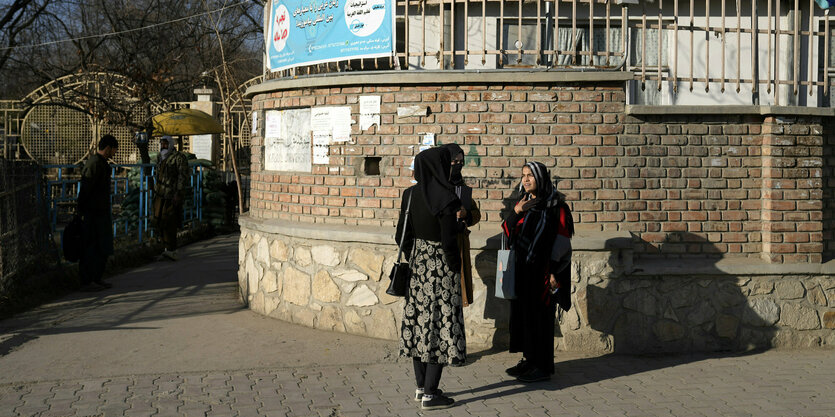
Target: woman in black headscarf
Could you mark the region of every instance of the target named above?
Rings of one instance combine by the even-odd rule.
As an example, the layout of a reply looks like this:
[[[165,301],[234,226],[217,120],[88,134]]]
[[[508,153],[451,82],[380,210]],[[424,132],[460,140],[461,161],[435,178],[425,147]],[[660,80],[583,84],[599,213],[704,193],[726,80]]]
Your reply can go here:
[[[452,160],[451,165],[450,182],[454,187],[455,192],[461,202],[461,207],[456,213],[458,224],[458,242],[462,263],[461,271],[462,305],[466,307],[473,302],[472,264],[470,254],[469,227],[478,223],[482,217],[477,201],[473,199],[472,188],[465,184],[462,174],[462,169],[464,165],[464,151],[455,143],[442,146],[449,150]]]
[[[568,311],[571,305],[570,240],[574,232],[573,223],[570,210],[550,179],[550,175],[546,167],[538,162],[529,162],[522,169],[521,189],[524,195],[501,226],[515,252],[516,299],[511,300],[510,327],[510,352],[523,352],[523,357],[517,365],[506,370],[508,374],[524,382],[546,381],[554,372],[554,333],[556,305]]]
[[[420,400],[422,409],[434,409],[450,407],[455,401],[444,395],[438,387],[443,367],[447,365],[458,366],[464,364],[466,352],[460,281],[461,260],[457,243],[458,226],[455,213],[462,205],[450,182],[451,156],[448,149],[439,147],[425,150],[416,156],[414,174],[418,184],[404,191],[401,203],[401,211],[395,236],[400,239],[405,226],[404,252],[410,260],[412,273],[402,321],[400,354],[413,359],[417,387],[415,399]],[[405,212],[409,210],[408,224],[404,223]]]

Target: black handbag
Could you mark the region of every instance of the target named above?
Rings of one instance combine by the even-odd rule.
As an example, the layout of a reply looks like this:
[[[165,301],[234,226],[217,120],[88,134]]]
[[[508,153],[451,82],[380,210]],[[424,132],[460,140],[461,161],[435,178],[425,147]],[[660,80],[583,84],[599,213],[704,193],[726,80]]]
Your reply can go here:
[[[65,228],[61,236],[63,254],[65,259],[69,262],[78,262],[81,256],[81,252],[83,247],[82,236],[83,238],[83,227],[82,220],[80,215],[75,215],[70,223]]]
[[[410,193],[403,224],[403,228],[398,253],[398,258],[389,275],[390,281],[388,288],[386,289],[386,293],[393,296],[404,297],[407,293],[411,276],[410,262],[401,262],[403,243],[405,239],[405,232],[408,225],[410,207],[412,194]]]

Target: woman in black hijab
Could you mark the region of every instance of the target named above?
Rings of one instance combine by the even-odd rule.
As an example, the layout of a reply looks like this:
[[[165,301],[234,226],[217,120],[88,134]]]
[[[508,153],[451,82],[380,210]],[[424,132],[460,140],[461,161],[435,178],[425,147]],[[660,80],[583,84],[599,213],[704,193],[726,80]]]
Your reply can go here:
[[[554,372],[554,336],[556,305],[567,311],[571,306],[570,296],[571,292],[570,251],[570,239],[574,232],[573,223],[570,210],[550,179],[550,174],[545,166],[538,162],[529,162],[523,167],[521,186],[523,196],[502,224],[503,232],[509,239],[511,248],[515,250],[516,299],[511,300],[510,325],[510,352],[523,352],[523,357],[517,365],[505,371],[523,382],[547,381]]]
[[[461,202],[461,207],[456,213],[458,228],[458,242],[462,263],[461,273],[462,303],[465,308],[473,302],[472,264],[470,254],[469,227],[478,223],[481,218],[481,214],[478,203],[472,198],[472,188],[465,184],[462,174],[465,154],[459,145],[453,143],[443,145],[450,153],[452,159],[451,163],[450,182],[454,187],[454,191]]]
[[[410,260],[412,273],[403,314],[400,353],[413,359],[417,387],[415,399],[421,400],[421,409],[436,409],[451,407],[455,400],[444,395],[438,388],[443,366],[461,366],[466,358],[466,346],[461,296],[460,278],[461,262],[457,241],[457,228],[456,211],[462,206],[450,182],[451,156],[448,149],[439,147],[425,150],[416,156],[414,174],[418,184],[404,191],[401,203],[401,211],[395,236],[400,239],[405,226],[404,252]],[[409,213],[408,225],[403,223],[407,209]]]

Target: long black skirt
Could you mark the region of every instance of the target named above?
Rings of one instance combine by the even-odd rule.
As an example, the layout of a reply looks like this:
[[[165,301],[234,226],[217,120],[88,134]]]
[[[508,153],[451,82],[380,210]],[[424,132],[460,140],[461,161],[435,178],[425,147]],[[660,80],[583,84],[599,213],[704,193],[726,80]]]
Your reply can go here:
[[[543,297],[543,279],[544,274],[531,272],[528,268],[523,268],[519,262],[517,268],[517,290],[518,298],[510,301],[510,352],[522,352],[526,359],[542,370],[550,373],[554,373],[554,343],[556,308],[557,304],[554,296],[549,294]]]
[[[435,242],[416,239],[412,261],[412,274],[406,299],[401,329],[400,355],[407,357],[416,358],[422,362],[455,366],[464,364],[466,357],[466,345],[460,282],[460,272],[451,270],[445,261],[440,242]]]

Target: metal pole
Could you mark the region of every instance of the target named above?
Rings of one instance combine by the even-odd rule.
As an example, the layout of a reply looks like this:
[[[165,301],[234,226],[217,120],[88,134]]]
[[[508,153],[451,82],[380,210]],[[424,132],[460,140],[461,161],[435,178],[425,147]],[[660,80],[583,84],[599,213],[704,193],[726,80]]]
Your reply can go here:
[[[829,95],[829,69],[830,65],[829,61],[830,33],[829,8],[824,13],[825,22],[824,25],[825,30],[824,37],[824,62],[823,66],[824,70],[824,95]]]
[[[536,58],[535,62],[538,66],[541,62],[542,43],[541,34],[541,8],[542,0],[536,0],[537,4],[536,34]]]
[[[759,82],[758,39],[759,34],[758,25],[758,13],[757,2],[756,0],[752,0],[752,53],[751,57],[752,67],[752,96],[753,94],[755,104],[759,102],[758,95],[759,88],[758,87]]]
[[[464,3],[464,32],[464,47],[465,51],[464,58],[464,67],[465,69],[469,62],[469,52],[470,54],[469,45],[469,4],[470,0],[465,0]]]
[[[658,15],[658,29],[657,42],[658,48],[657,61],[657,71],[658,75],[657,86],[657,91],[661,91],[662,87],[662,42],[663,24],[662,20],[663,4],[663,0],[659,0]]]
[[[518,19],[517,40],[516,44],[517,50],[517,64],[520,64],[522,62],[523,50],[523,44],[521,40],[522,32],[522,28],[523,0],[518,0]]]
[[[727,32],[726,27],[726,16],[725,14],[726,0],[722,0],[721,3],[722,38],[721,67],[721,86],[720,90],[723,94],[725,91],[725,70],[726,65],[725,61],[726,47],[726,36]],[[740,50],[737,50],[737,55],[739,55]],[[709,77],[709,70],[708,75]]]
[[[707,33],[705,45],[706,46],[705,53],[705,68],[706,72],[705,83],[705,93],[709,92],[710,82],[710,71],[709,73],[710,65],[710,34],[711,30],[710,25],[710,0],[706,0],[705,29]]]
[[[673,88],[673,92],[677,94],[678,76],[678,72],[677,74],[678,66],[678,31],[679,15],[678,0],[674,0],[674,19],[675,17],[673,32]]]
[[[572,64],[576,66],[576,55],[577,51],[576,50],[576,26],[577,4],[577,0],[572,0],[572,24],[571,47],[571,54]]]
[[[774,65],[775,100],[775,105],[780,106],[780,84],[779,67],[780,45],[781,23],[781,0],[776,0],[776,11],[775,15],[776,19],[775,50]]]
[[[440,23],[439,50],[437,56],[439,63],[439,69],[445,69],[444,56],[444,51],[445,47],[444,43],[445,35],[445,29],[444,0],[439,0],[439,9]]]
[[[694,86],[694,54],[695,56],[694,47],[694,0],[690,0],[690,20],[689,24],[690,40],[690,67],[689,88],[692,93]]]
[[[808,92],[809,96],[812,96],[815,89],[814,82],[814,74],[813,70],[814,62],[814,58],[817,54],[812,52],[815,51],[814,45],[814,41],[816,38],[815,33],[814,4],[815,6],[814,0],[810,0],[809,12],[809,28],[808,55],[809,59],[808,66],[809,73],[808,78]]]
[[[405,0],[404,25],[404,45],[405,65],[406,69],[409,69],[410,52],[409,51],[409,42],[410,20],[409,12],[410,6],[410,0]]]
[[[800,0],[795,0],[794,17],[794,29],[793,33],[794,47],[793,72],[793,94],[798,96],[799,89],[800,45],[801,13],[799,7]],[[811,50],[809,52],[811,56]]]

